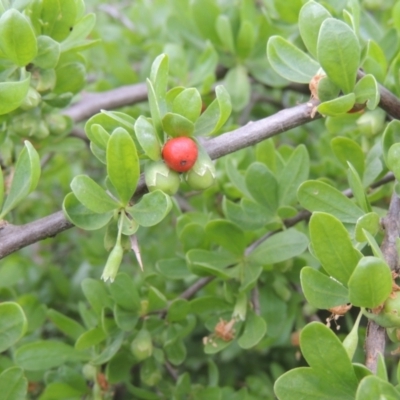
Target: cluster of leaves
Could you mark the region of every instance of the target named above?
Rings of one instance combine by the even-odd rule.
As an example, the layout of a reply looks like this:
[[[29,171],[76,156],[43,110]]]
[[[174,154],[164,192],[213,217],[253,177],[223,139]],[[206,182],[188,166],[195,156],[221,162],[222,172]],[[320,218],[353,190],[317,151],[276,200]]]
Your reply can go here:
[[[19,223],[36,219],[62,207],[66,218],[76,226],[72,231],[8,256],[0,267],[0,386],[7,399],[64,399],[159,398],[226,399],[353,399],[398,398],[399,369],[391,356],[379,358],[376,376],[362,364],[363,316],[376,320],[398,342],[398,298],[393,293],[393,276],[379,246],[384,234],[379,221],[387,213],[387,200],[394,188],[378,182],[390,170],[399,178],[399,120],[386,121],[386,113],[379,107],[381,84],[399,96],[400,6],[393,1],[377,5],[372,1],[338,0],[283,2],[279,0],[247,0],[139,1],[109,7],[96,0],[85,1],[96,14],[85,14],[82,0],[0,0],[0,72],[1,148],[0,219]],[[288,82],[309,84],[313,98],[321,100],[315,111],[327,116],[305,127],[300,127],[212,162],[205,149],[212,146],[214,135],[308,99],[295,91],[302,88]],[[217,181],[203,192],[194,191],[180,175],[174,193],[153,188],[145,195],[141,172],[162,166],[161,148],[170,137],[189,136],[199,145],[202,161],[192,169],[201,176],[207,170]],[[91,152],[68,135],[73,121],[57,112],[85,87],[99,92],[120,85],[146,81],[148,101],[116,111],[102,111],[86,120],[85,131]],[[324,310],[352,303],[339,335],[320,322],[307,322],[329,316]],[[96,78],[87,84],[85,67]],[[353,198],[342,190],[350,187]]]

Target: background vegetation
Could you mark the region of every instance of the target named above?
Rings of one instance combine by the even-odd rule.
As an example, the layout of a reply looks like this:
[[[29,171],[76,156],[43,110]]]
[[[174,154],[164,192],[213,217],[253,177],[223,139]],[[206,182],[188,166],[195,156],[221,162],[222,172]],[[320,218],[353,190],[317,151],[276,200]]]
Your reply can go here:
[[[275,0],[145,0],[106,2],[91,0],[0,0],[0,352],[0,390],[4,399],[208,399],[399,399],[398,341],[400,324],[397,289],[400,202],[398,196],[400,119],[400,2],[365,0],[283,1]],[[148,193],[148,170],[163,168],[160,151],[167,138],[187,135],[196,139],[202,155],[194,170],[199,181],[181,175],[171,193],[168,185]]]

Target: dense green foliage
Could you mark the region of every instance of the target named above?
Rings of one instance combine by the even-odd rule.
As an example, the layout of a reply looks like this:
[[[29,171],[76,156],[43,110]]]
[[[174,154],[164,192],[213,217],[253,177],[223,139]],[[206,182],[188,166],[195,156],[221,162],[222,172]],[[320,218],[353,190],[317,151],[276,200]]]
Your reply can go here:
[[[387,344],[387,352],[376,357],[373,364],[366,362],[363,349],[377,346],[365,328],[369,319],[385,329],[393,342],[400,342],[400,308],[395,281],[400,240],[395,206],[400,189],[394,178],[400,178],[400,0],[294,0],[170,0],[105,2],[94,0],[0,0],[0,376],[0,392],[5,400],[107,399],[283,400],[400,398],[400,371],[395,354],[397,344]],[[192,169],[180,174],[163,163],[162,148],[169,139],[183,136],[193,138],[200,153]]]

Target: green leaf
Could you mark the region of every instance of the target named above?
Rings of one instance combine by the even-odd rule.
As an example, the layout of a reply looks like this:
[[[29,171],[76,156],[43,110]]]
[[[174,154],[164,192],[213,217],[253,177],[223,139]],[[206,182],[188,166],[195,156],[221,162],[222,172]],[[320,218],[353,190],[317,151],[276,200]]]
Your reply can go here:
[[[243,110],[248,103],[250,98],[251,88],[247,70],[244,66],[238,65],[229,70],[225,77],[224,84],[225,82],[225,87],[229,93],[232,105],[232,109],[235,111]]]
[[[81,284],[82,290],[86,298],[91,306],[93,310],[96,314],[101,315],[103,308],[107,307],[112,309],[112,302],[110,298],[109,299],[109,294],[104,283],[98,280],[93,279],[89,278],[85,278]]]
[[[157,224],[163,220],[172,208],[172,203],[170,197],[160,190],[156,190],[144,195],[139,202],[133,206],[128,208],[127,210],[134,220],[142,226],[152,226]]]
[[[50,340],[43,340],[39,341],[31,342],[18,348],[15,353],[15,361],[18,366],[28,371],[42,371],[57,367],[66,363],[67,362],[77,360],[78,356],[73,347],[61,342]]]
[[[339,391],[335,390],[335,387],[329,387],[313,369],[305,367],[299,367],[291,370],[285,373],[277,379],[274,386],[274,390],[279,400],[354,400],[354,395],[344,397],[340,390]]]
[[[87,176],[83,175],[77,175],[72,181],[70,185],[73,192],[77,199],[86,207],[90,210],[96,213],[107,213],[114,210],[119,208],[120,204],[109,196],[102,187],[97,184],[97,183]]]
[[[175,113],[167,112],[162,119],[162,123],[164,131],[171,137],[188,136],[192,136],[194,129],[194,124],[187,118]]]
[[[320,27],[323,21],[332,16],[323,6],[319,4],[314,1],[308,1],[300,10],[298,23],[301,36],[304,43],[306,47],[313,57],[317,58],[317,44]]]
[[[366,230],[362,228],[362,232],[372,250],[373,253],[375,257],[379,258],[384,261],[385,259],[383,254],[374,236]]]
[[[38,50],[36,36],[30,24],[25,16],[15,9],[12,8],[3,13],[0,19],[0,36],[2,39],[0,42],[0,51],[4,57],[10,60],[19,67],[24,67],[34,59]]]
[[[392,290],[392,275],[389,267],[384,261],[376,257],[369,256],[361,258],[348,282],[350,302],[355,306],[367,308],[375,308],[382,304],[389,296]]]
[[[371,212],[372,209],[366,194],[360,177],[356,170],[350,162],[348,162],[349,168],[347,172],[348,182],[349,180],[350,187],[357,202],[362,209],[367,213]]]
[[[16,164],[12,182],[9,192],[0,215],[0,220],[9,212],[13,209],[35,189],[39,181],[41,169],[40,164],[40,159],[38,153],[30,142],[24,141],[25,146],[20,153]]]
[[[169,58],[167,54],[160,54],[153,62],[151,68],[150,76],[150,80],[154,89],[155,99],[157,103],[160,113],[161,117],[163,116],[166,110],[166,104],[165,99],[167,91],[168,80],[169,62]]]
[[[143,116],[139,116],[135,123],[135,131],[137,139],[140,145],[144,152],[151,160],[156,161],[161,160],[161,146],[157,136],[157,134],[152,123],[147,119]]]
[[[136,286],[131,277],[130,277],[125,273],[118,273],[112,285],[109,286],[111,296],[117,305],[128,311],[137,311],[140,306],[140,299],[138,291]]]
[[[221,219],[208,222],[205,228],[205,233],[209,240],[216,243],[225,249],[238,256],[243,255],[246,245],[246,241],[244,233],[242,229],[238,226],[226,220]]]
[[[238,344],[241,348],[245,349],[249,349],[257,345],[265,335],[267,331],[267,325],[265,319],[258,315],[252,312],[247,316],[244,330],[242,334],[238,340]]]
[[[345,338],[342,343],[350,359],[352,360],[357,349],[358,345],[358,337],[359,325],[362,315],[362,311],[360,311],[355,322],[354,322],[353,326],[350,331]],[[356,370],[355,373],[357,374]]]
[[[317,372],[320,377],[325,380],[324,384],[336,392],[342,392],[343,398],[353,398],[358,384],[352,365],[347,353],[339,339],[334,332],[322,323],[312,322],[302,329],[300,336],[300,343],[302,354],[313,371]]]
[[[19,304],[12,302],[4,302],[0,304],[0,352],[3,352],[15,344],[25,333],[27,329],[27,320],[23,310]]]
[[[191,249],[186,255],[189,268],[194,274],[202,276],[214,275],[222,278],[223,279],[228,279],[236,275],[236,271],[227,268],[237,263],[237,258],[229,254],[220,253],[197,249]]]
[[[388,67],[385,55],[381,48],[376,42],[372,40],[368,40],[366,48],[366,53],[363,59],[362,68],[366,73],[371,74],[375,77],[377,81],[383,83],[387,74]]]
[[[390,149],[393,144],[400,142],[400,121],[395,119],[388,123],[384,131],[382,138],[383,155],[384,157],[385,163],[388,164],[388,154]]]
[[[187,88],[182,91],[177,95],[173,101],[172,106],[172,112],[180,115],[184,117],[194,124],[200,115],[202,107],[202,102],[201,97],[199,91],[195,88]]]
[[[86,83],[86,70],[83,64],[79,62],[69,62],[62,65],[56,68],[56,84],[53,90],[54,94],[58,94],[61,95],[65,93],[70,93],[75,94],[82,90]]]
[[[215,46],[215,44],[219,45],[220,43],[219,37],[216,28],[216,22],[218,17],[220,13],[220,9],[214,0],[195,0],[191,2],[191,15],[198,29],[203,37],[210,40]]]
[[[43,3],[41,13],[41,21],[43,28],[43,34],[47,35],[58,41],[64,40],[70,33],[70,28],[73,27],[77,16],[77,3],[74,1],[44,0]]]
[[[351,110],[355,103],[355,93],[349,93],[349,94],[338,97],[332,100],[326,101],[320,104],[317,108],[318,112],[326,116],[335,116],[340,115],[346,113]]]
[[[376,376],[371,375],[366,377],[361,381],[356,394],[356,400],[372,400],[379,399],[392,400],[396,400],[400,397],[400,393],[391,383],[387,382]]]
[[[246,186],[253,199],[262,206],[267,208],[270,214],[274,215],[278,207],[278,183],[274,174],[263,164],[259,162],[253,162],[246,172],[245,178]]]
[[[135,144],[133,140],[125,129],[121,128],[117,128],[112,134],[107,145],[107,172],[110,180],[116,190],[123,205],[127,205],[132,197],[135,191],[140,174],[140,169],[138,156]]]
[[[310,267],[304,267],[301,271],[300,279],[304,295],[309,303],[313,306],[320,309],[327,309],[349,303],[348,289],[337,281],[318,271]]]
[[[348,94],[353,91],[356,81],[356,76],[360,61],[360,46],[357,38],[353,30],[345,23],[339,20],[332,18],[327,18],[322,22],[318,37],[317,50],[318,60],[328,77],[339,87],[343,90],[344,94]]]
[[[24,374],[22,369],[17,367],[12,367],[4,370],[0,375],[0,391],[2,395],[3,400],[25,400],[27,395],[28,381]]]
[[[252,251],[249,256],[249,262],[261,265],[265,265],[278,263],[300,255],[304,252],[308,245],[308,239],[304,234],[292,228],[288,229],[271,236]]]
[[[161,117],[160,109],[157,98],[157,94],[151,81],[151,80],[147,79],[146,82],[148,94],[148,99],[150,110],[151,116],[153,123],[155,131],[156,130],[158,137],[161,142],[164,142],[164,138],[163,127]]]
[[[281,172],[278,180],[279,184],[278,196],[280,205],[289,205],[295,202],[296,198],[296,194],[299,187],[308,177],[309,173],[309,158],[307,150],[304,145],[299,145],[293,152],[290,157],[285,166]]]
[[[249,199],[243,198],[239,204],[232,202],[225,199],[223,204],[224,212],[228,219],[235,223],[239,226],[244,230],[253,230],[258,229],[262,227],[269,222],[273,221],[277,222],[275,216],[269,213],[267,209],[261,205]]]
[[[95,327],[85,332],[76,340],[75,345],[75,349],[78,350],[84,350],[100,343],[105,340],[107,336],[103,329],[99,327]]]
[[[331,146],[334,153],[336,157],[346,169],[348,166],[348,161],[352,164],[360,176],[363,176],[365,168],[365,157],[362,149],[360,145],[355,141],[349,138],[340,136],[342,137],[336,137],[331,140]]]
[[[194,135],[201,136],[210,135],[218,132],[225,123],[229,117],[231,113],[232,107],[230,96],[227,90],[222,85],[218,85],[215,89],[215,93],[216,97],[213,101],[201,115],[198,119],[195,124],[195,128]]]
[[[171,322],[175,322],[184,320],[189,312],[190,312],[190,304],[186,299],[182,299],[178,298],[179,299],[176,299],[169,305],[166,319]]]
[[[53,309],[49,309],[47,312],[47,316],[59,330],[68,336],[75,340],[77,340],[85,331],[84,327],[77,322],[73,319],[68,317]]]
[[[356,97],[355,101],[359,104],[363,104],[366,103],[368,109],[373,110],[378,106],[380,99],[379,85],[376,79],[373,75],[368,74],[361,78],[356,84],[354,90]]]
[[[149,288],[148,297],[148,311],[152,311],[159,310],[165,308],[167,304],[167,300],[164,294],[156,288],[152,286]]]
[[[302,206],[312,212],[317,211],[325,212],[331,214],[343,222],[355,224],[359,218],[365,213],[343,194],[333,187],[323,182],[310,180],[305,182],[299,187],[298,194],[298,200]]]
[[[171,258],[158,260],[156,264],[156,268],[159,273],[164,277],[168,279],[175,280],[184,279],[192,275],[191,274],[187,267],[187,263],[184,259],[176,257],[177,258]]]
[[[321,102],[325,102],[336,99],[339,95],[340,91],[340,88],[335,85],[327,76],[324,76],[318,80],[317,83],[318,84],[317,89],[317,95]],[[322,75],[318,75],[316,76],[320,76]]]
[[[254,47],[256,40],[256,29],[253,23],[248,20],[242,20],[239,31],[237,36],[236,43],[236,50],[237,54],[241,59],[245,59],[249,57]]]
[[[340,221],[332,215],[325,213],[317,212],[312,215],[309,225],[310,236],[313,252],[329,275],[346,285],[357,264],[362,256],[360,252],[353,247],[349,233]]]
[[[235,46],[233,34],[232,25],[230,20],[228,16],[221,13],[217,18],[215,27],[219,38],[225,50],[235,55]]]
[[[301,83],[306,83],[308,84],[315,75],[320,67],[318,63],[309,56],[284,38],[277,36],[273,36],[269,38],[267,45],[267,57],[273,69],[281,76],[290,81]]]
[[[113,215],[113,212],[103,213],[99,214],[92,211],[87,208],[81,203],[72,192],[66,195],[63,202],[63,211],[67,219],[76,226],[82,229],[87,230],[96,230],[101,228],[108,224]]]
[[[60,48],[59,43],[54,40],[48,36],[41,35],[37,37],[38,51],[36,57],[33,61],[34,65],[39,67],[43,69],[50,69],[55,68],[59,60],[60,56]]]
[[[30,84],[30,74],[28,74],[28,77],[20,81],[0,82],[0,115],[6,114],[18,108],[21,104],[27,95]]]
[[[85,47],[94,42],[92,41],[85,40],[92,31],[95,26],[96,20],[96,15],[92,13],[86,15],[82,18],[74,25],[72,30],[69,34],[67,38],[61,42],[60,46],[61,52],[66,52],[72,50],[81,50],[83,45]]]
[[[366,242],[367,239],[363,231],[365,230],[373,236],[377,234],[381,227],[380,222],[380,217],[375,211],[370,213],[366,214],[360,218],[357,222],[355,232],[355,239],[359,242]]]
[[[87,390],[80,388],[73,387],[69,384],[62,382],[53,382],[46,385],[46,387],[42,393],[41,392],[40,400],[66,399],[71,398],[78,398],[86,395]]]
[[[114,340],[107,344],[107,345],[103,351],[97,356],[91,359],[90,363],[96,366],[101,365],[109,361],[118,351],[121,347],[124,337],[124,332],[122,331],[117,334],[117,335]]]

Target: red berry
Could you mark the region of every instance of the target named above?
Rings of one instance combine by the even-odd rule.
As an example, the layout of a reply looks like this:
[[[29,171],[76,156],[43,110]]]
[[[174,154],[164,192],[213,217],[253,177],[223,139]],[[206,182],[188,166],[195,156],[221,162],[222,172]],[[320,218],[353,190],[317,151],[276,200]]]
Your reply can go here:
[[[196,143],[191,139],[187,137],[177,137],[170,140],[164,145],[162,152],[162,156],[165,162],[169,168],[175,171],[180,172],[185,172],[191,169],[195,163],[197,159],[198,155],[198,149]]]

